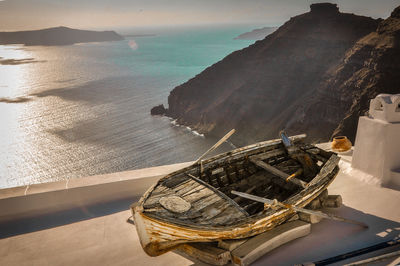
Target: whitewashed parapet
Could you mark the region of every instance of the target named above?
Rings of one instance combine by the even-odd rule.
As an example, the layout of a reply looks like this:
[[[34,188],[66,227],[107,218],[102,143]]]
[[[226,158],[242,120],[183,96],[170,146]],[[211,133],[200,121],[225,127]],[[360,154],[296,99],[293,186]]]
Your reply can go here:
[[[0,223],[20,219],[54,213],[71,209],[82,208],[93,205],[128,199],[133,199],[141,197],[146,190],[160,178],[172,172],[192,164],[194,162],[188,162],[161,166],[142,169],[120,172],[109,174],[77,178],[55,182],[45,183],[5,189],[0,189]]]
[[[370,101],[370,106],[369,113],[372,118],[382,120],[391,123],[400,122],[400,94],[380,94]]]
[[[377,178],[382,185],[388,187],[396,188],[400,187],[400,155],[400,94],[379,94],[376,98],[371,100],[370,105],[369,116],[361,116],[359,120],[352,162],[352,167],[362,171]]]

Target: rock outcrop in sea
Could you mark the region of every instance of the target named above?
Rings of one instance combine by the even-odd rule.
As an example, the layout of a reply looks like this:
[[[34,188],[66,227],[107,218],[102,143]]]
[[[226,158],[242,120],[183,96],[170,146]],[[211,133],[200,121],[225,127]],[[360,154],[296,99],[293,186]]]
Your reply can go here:
[[[162,115],[166,114],[167,110],[165,108],[163,104],[160,104],[160,105],[153,107],[150,112],[152,116],[153,115]]]
[[[62,45],[69,45],[77,43],[95,42],[114,41],[122,40],[125,39],[114,31],[94,31],[73,29],[66,27],[57,27],[45,29],[28,31],[6,32],[0,32],[0,45],[9,44],[23,44],[28,46],[37,45],[53,46]]]
[[[306,132],[315,140],[326,140],[332,135],[334,128],[325,125],[338,125],[345,114],[329,111],[337,109],[338,102],[349,101],[344,94],[330,95],[332,99],[324,102],[326,108],[312,110],[307,103],[316,104],[310,101],[325,90],[328,95],[334,88],[326,85],[333,77],[329,75],[342,64],[352,70],[353,66],[345,64],[344,57],[353,49],[360,38],[376,31],[380,20],[352,14],[340,13],[336,4],[312,4],[310,12],[292,18],[273,33],[263,39],[244,49],[234,52],[185,83],[173,89],[169,95],[167,115],[177,120],[179,124],[187,125],[199,132],[208,135],[221,136],[232,128],[238,129],[232,141],[240,145],[277,137],[279,130],[287,129],[289,134]],[[298,126],[302,124],[313,124],[310,128]],[[363,64],[366,58],[360,58],[358,64]],[[323,88],[333,88],[328,90]]]

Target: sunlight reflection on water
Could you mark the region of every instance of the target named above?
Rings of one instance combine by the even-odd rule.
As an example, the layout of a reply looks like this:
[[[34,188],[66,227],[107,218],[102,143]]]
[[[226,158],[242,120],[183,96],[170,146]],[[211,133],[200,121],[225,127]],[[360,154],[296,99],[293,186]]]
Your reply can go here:
[[[31,76],[29,69],[26,64],[22,64],[10,65],[1,64],[0,95],[0,99],[7,98],[14,98],[25,94],[24,88],[26,88],[26,84],[28,83]],[[10,59],[20,59],[31,58],[32,54],[25,50],[20,48],[20,46],[0,46],[0,54],[1,60]]]
[[[232,38],[243,31],[239,29],[228,34],[224,30],[208,39],[200,36],[191,43],[182,43],[183,37],[177,41],[166,36],[158,36],[135,39],[136,47],[141,46],[137,51],[132,50],[132,39],[118,42],[52,47],[42,47],[0,46],[0,60],[9,59],[21,60],[32,57],[31,61],[15,61],[0,65],[0,188],[93,175],[179,162],[194,160],[212,145],[215,140],[199,137],[189,132],[183,127],[173,126],[168,118],[149,116],[149,109],[158,103],[165,103],[171,89],[198,73],[209,65],[232,51],[245,46],[251,42],[235,42]],[[228,42],[226,46],[218,44],[212,49],[199,42],[203,40],[212,44],[216,41],[215,36],[219,37],[218,42]],[[232,149],[228,144],[217,152]]]

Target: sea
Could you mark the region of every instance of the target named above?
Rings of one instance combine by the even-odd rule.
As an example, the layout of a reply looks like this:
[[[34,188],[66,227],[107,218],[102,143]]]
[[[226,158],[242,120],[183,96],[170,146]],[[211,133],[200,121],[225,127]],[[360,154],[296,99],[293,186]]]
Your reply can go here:
[[[88,43],[65,46],[28,46],[14,45],[0,46],[0,188],[5,188],[129,170],[195,160],[218,140],[207,138],[185,126],[181,126],[167,117],[150,115],[150,109],[157,104],[167,105],[167,98],[172,89],[198,74],[234,51],[248,46],[254,41],[233,39],[240,34],[255,29],[261,25],[188,26],[186,27],[139,29],[124,29],[125,40],[112,42]],[[224,144],[216,153],[232,149],[232,145]]]

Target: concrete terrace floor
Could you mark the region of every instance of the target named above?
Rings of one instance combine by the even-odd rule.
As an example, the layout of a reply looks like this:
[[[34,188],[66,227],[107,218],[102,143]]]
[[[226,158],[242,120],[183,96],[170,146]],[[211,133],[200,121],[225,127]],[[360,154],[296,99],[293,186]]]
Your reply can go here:
[[[3,236],[0,240],[0,265],[152,265],[206,265],[200,262],[172,252],[153,258],[146,255],[141,248],[134,226],[126,222],[127,218],[131,215],[129,208],[130,201],[121,201],[106,205],[85,208],[78,210],[62,212],[44,217],[19,221],[0,226]],[[362,174],[350,168],[351,154],[342,156],[341,171],[329,188],[329,194],[341,194],[343,199],[343,206],[338,209],[329,209],[325,210],[348,218],[362,221],[370,225],[369,229],[364,229],[354,225],[328,220],[324,220],[317,224],[312,225],[311,234],[282,246],[259,259],[253,265],[292,265],[307,262],[316,261],[400,237],[400,190],[380,187],[360,180]],[[368,256],[358,257],[352,261],[390,251],[399,250],[400,246],[368,254]],[[384,265],[400,263],[400,258],[395,257],[380,263]],[[336,265],[343,265],[343,261]]]

